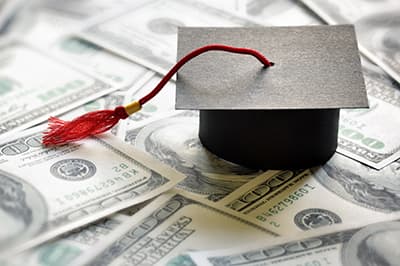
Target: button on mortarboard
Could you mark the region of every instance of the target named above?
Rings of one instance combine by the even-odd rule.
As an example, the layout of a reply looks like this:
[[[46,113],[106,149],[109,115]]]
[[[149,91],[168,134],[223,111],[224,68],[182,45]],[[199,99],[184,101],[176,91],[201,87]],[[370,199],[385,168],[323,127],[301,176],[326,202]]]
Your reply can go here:
[[[354,29],[351,25],[333,26],[270,27],[248,28],[178,28],[178,60],[192,50],[211,43],[221,43],[234,46],[252,48],[260,51],[276,65],[265,69],[253,57],[230,54],[214,51],[197,57],[179,71],[177,78],[176,109],[200,109],[200,124],[199,137],[205,147],[222,158],[251,167],[264,169],[305,168],[321,164],[328,160],[336,150],[339,113],[339,108],[368,108],[368,104]]]

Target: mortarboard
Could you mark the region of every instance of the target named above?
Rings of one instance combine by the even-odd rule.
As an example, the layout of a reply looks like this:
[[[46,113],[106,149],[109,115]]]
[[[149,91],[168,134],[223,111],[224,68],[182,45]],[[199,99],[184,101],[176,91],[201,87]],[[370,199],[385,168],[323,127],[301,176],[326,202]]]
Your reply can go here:
[[[178,29],[178,62],[163,79],[165,83],[179,69],[177,76],[176,108],[200,110],[199,137],[204,146],[217,155],[227,160],[250,167],[262,169],[286,169],[305,168],[321,164],[328,160],[336,150],[339,114],[339,108],[355,108],[368,107],[368,104],[354,29],[351,25],[329,26],[275,27],[241,28],[196,28],[186,27]],[[163,87],[162,82],[150,93],[137,102],[111,110],[93,112],[67,123],[55,118],[50,119],[49,130],[42,139],[45,144],[60,144],[107,130],[119,120],[140,109],[141,105],[153,97]],[[252,54],[263,63],[264,67],[252,58],[214,51],[204,54],[208,50],[227,50],[231,52]],[[271,63],[257,51],[268,56],[275,64]],[[182,65],[193,58],[191,62],[181,69]],[[221,42],[225,45],[208,45]]]
[[[212,52],[199,56],[179,71],[177,77],[176,108],[200,110],[199,136],[203,145],[217,155],[230,161],[250,167],[265,169],[286,169],[312,167],[323,163],[333,155],[337,146],[339,108],[353,108],[368,107],[368,104],[354,29],[351,25],[334,26],[271,27],[249,28],[180,28],[178,32],[178,59],[195,48],[210,43],[220,43],[241,47],[250,47],[259,51],[276,64],[271,68],[263,68],[250,57],[241,57],[227,53]]]

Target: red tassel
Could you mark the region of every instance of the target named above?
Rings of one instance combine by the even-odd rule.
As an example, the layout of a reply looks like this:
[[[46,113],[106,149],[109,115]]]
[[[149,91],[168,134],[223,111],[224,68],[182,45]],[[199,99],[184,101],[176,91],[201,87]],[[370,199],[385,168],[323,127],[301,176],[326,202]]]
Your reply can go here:
[[[93,111],[76,118],[71,121],[64,121],[55,117],[51,117],[47,120],[49,124],[48,129],[44,134],[42,141],[43,145],[59,145],[78,140],[88,137],[88,136],[102,133],[113,127],[120,119],[124,119],[128,117],[124,107],[120,106],[112,110]]]

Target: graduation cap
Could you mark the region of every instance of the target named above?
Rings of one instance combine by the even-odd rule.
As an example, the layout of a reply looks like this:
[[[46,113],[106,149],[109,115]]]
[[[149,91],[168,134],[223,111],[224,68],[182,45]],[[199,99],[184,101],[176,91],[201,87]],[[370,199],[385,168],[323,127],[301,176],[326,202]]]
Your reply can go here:
[[[357,108],[368,107],[368,104],[354,29],[351,25],[330,26],[274,27],[242,28],[206,28],[186,27],[178,29],[178,62],[163,79],[165,83],[179,70],[177,77],[176,108],[200,110],[199,136],[203,145],[212,152],[227,160],[250,167],[262,169],[290,169],[311,167],[324,163],[333,155],[337,146],[339,108]],[[57,144],[81,138],[65,137],[71,135],[71,130],[62,136],[67,126],[73,127],[74,132],[84,131],[87,126],[76,129],[76,124],[52,118],[53,122],[43,140],[45,144]],[[101,116],[96,123],[109,119],[114,121],[140,109],[140,106],[153,97],[164,85],[162,80],[159,85],[147,96],[135,103],[108,112],[105,119]],[[222,50],[237,53],[251,54],[261,61],[263,66],[250,56],[243,56],[211,50]],[[193,58],[191,62],[181,69],[182,65]],[[111,123],[105,123],[105,129],[109,128]],[[99,133],[96,128],[89,134]],[[208,45],[221,43],[225,45]]]
[[[269,68],[262,68],[250,58],[215,52],[202,55],[180,70],[177,77],[176,108],[200,110],[199,136],[203,145],[217,155],[230,161],[254,168],[271,169],[281,169],[311,167],[324,163],[333,155],[337,146],[339,108],[353,108],[368,107],[368,104],[354,29],[351,25],[334,26],[271,27],[253,28],[180,28],[178,32],[178,59],[194,48],[209,43],[222,43],[242,47],[250,47],[259,51],[276,64]]]

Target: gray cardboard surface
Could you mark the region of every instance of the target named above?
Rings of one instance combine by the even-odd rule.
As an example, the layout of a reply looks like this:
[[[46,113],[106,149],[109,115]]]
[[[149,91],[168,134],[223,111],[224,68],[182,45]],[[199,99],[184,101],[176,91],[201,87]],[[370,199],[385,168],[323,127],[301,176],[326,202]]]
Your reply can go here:
[[[200,46],[215,43],[252,48],[260,51],[271,61],[275,63],[274,67],[264,68],[257,59],[249,55],[241,55],[218,51],[210,51],[191,60],[178,72],[177,82],[176,105],[177,109],[222,110],[251,110],[302,109],[357,108],[368,107],[368,104],[354,29],[352,25],[332,26],[270,27],[248,28],[193,28],[187,27],[179,28],[178,35],[178,59]]]

